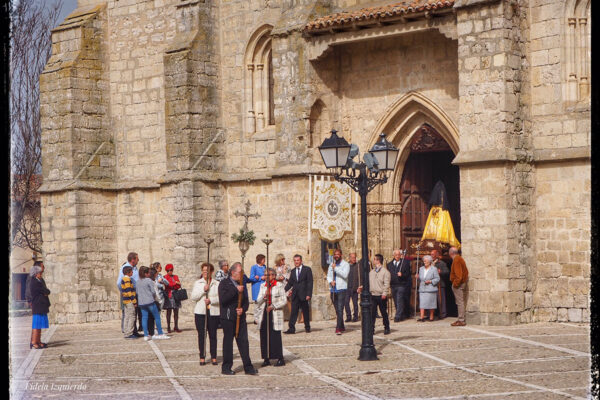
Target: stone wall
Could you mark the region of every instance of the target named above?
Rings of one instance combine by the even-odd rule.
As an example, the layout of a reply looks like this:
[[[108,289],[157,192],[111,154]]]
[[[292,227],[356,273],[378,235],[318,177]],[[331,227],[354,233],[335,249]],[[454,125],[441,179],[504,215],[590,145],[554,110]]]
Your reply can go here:
[[[44,261],[46,266],[45,279],[52,292],[50,296],[51,303],[50,318],[58,323],[92,322],[118,318],[118,298],[116,294],[116,276],[114,270],[118,262],[116,258],[116,223],[113,193],[102,191],[76,190],[67,192],[59,192],[42,195],[42,227],[44,234]]]
[[[461,0],[455,2],[455,12],[401,23],[410,27],[386,37],[386,26],[374,28],[381,37],[333,46],[312,59],[314,49],[301,31],[308,20],[345,8],[374,5],[367,0],[277,1],[109,0],[81,0],[80,7],[53,33],[53,54],[42,77],[43,170],[42,211],[47,282],[53,292],[52,319],[58,322],[79,322],[118,318],[117,272],[131,250],[139,253],[141,265],[173,263],[186,288],[190,288],[206,258],[205,238],[214,237],[210,260],[239,260],[239,251],[230,238],[244,223],[233,214],[249,199],[261,217],[248,223],[258,238],[246,256],[247,272],[258,253],[266,253],[262,240],[267,234],[275,240],[270,247],[271,260],[281,251],[291,265],[294,253],[300,253],[315,272],[316,292],[322,294],[313,304],[320,317],[330,317],[320,257],[321,243],[315,231],[308,242],[308,174],[325,172],[316,148],[334,127],[365,153],[382,130],[402,150],[398,167],[387,184],[369,194],[369,248],[388,257],[399,241],[398,187],[411,135],[424,121],[433,125],[453,148],[460,169],[463,254],[471,273],[469,323],[502,324],[543,320],[588,321],[590,188],[589,173],[589,103],[564,100],[563,42],[564,9],[560,0],[529,1]],[[273,69],[274,124],[248,130],[249,104],[247,50],[258,43],[270,47]],[[341,242],[345,255],[359,246],[351,232]],[[271,32],[266,41],[257,40],[257,33]],[[185,303],[184,312],[191,312],[192,302]]]
[[[535,274],[532,280],[533,296],[531,303],[531,321],[589,321],[590,231],[590,138],[591,132],[589,95],[582,95],[577,103],[565,91],[569,61],[565,53],[568,41],[569,19],[576,15],[568,6],[573,3],[586,5],[586,1],[573,2],[551,1],[530,1],[531,20],[529,61],[531,72],[531,126],[534,150],[535,172]],[[578,57],[585,58],[584,54],[578,52]]]
[[[470,272],[470,301],[467,309],[470,322],[489,324],[513,324],[524,310],[528,275],[531,262],[531,190],[532,185],[531,168],[527,166],[531,151],[528,130],[523,128],[523,120],[527,118],[527,109],[521,98],[521,86],[527,73],[526,64],[522,62],[524,49],[522,43],[526,18],[515,3],[493,1],[473,2],[463,1],[456,5],[458,38],[460,114],[458,121],[460,132],[460,153],[454,162],[460,164],[462,250]]]

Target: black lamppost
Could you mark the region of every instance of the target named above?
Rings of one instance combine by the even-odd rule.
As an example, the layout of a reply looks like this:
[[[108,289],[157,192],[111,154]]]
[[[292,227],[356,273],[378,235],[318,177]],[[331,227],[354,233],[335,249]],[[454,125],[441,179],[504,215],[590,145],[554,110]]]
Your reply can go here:
[[[385,136],[382,132],[377,143],[363,157],[363,162],[355,163],[352,158],[358,154],[358,148],[349,144],[343,137],[338,137],[335,128],[331,133],[331,137],[325,139],[319,149],[326,168],[334,170],[334,177],[337,181],[344,182],[361,196],[361,233],[362,255],[362,279],[361,306],[362,318],[361,322],[362,330],[362,342],[358,359],[362,361],[374,360],[378,359],[373,340],[371,305],[371,297],[369,285],[368,245],[367,226],[367,194],[378,185],[388,182],[386,172],[394,169],[399,150],[386,140]]]

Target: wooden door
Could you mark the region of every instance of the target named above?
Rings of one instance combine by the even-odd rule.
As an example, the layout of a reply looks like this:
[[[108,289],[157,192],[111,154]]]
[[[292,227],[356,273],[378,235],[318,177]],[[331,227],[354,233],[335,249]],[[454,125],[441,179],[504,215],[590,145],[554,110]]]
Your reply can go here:
[[[399,190],[402,204],[401,225],[401,248],[408,250],[407,254],[412,258],[416,257],[416,250],[411,245],[418,243],[422,236],[429,212],[428,204],[433,187],[438,180],[442,181],[446,187],[449,204],[449,211],[457,237],[460,241],[460,215],[459,172],[458,167],[451,164],[454,155],[449,146],[431,126],[424,124],[411,143],[411,152],[405,164]],[[414,275],[417,271],[416,261],[412,261],[413,287],[411,298],[411,308],[414,312],[416,303],[418,308],[418,295],[416,297]],[[453,298],[447,302],[448,314],[452,316],[455,312]],[[447,292],[451,292],[448,285]]]

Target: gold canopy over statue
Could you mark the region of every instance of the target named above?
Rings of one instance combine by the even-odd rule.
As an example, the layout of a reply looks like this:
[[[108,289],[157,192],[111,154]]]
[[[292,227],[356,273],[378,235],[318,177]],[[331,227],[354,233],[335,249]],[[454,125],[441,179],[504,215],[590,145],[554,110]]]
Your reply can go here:
[[[439,180],[434,187],[432,193],[429,203],[430,211],[425,226],[421,242],[427,242],[431,245],[436,242],[460,248],[460,243],[456,237],[450,215],[448,209],[448,202],[445,185]]]

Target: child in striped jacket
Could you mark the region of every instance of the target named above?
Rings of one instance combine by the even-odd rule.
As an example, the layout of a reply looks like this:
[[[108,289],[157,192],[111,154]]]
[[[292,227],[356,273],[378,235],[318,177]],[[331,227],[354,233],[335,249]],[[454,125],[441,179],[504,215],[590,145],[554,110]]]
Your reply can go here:
[[[133,269],[130,265],[123,268],[123,277],[120,284],[121,288],[122,301],[124,306],[124,324],[123,328],[126,339],[134,339],[138,337],[134,334],[136,315],[136,310],[137,304],[135,286],[131,277],[133,274]]]

